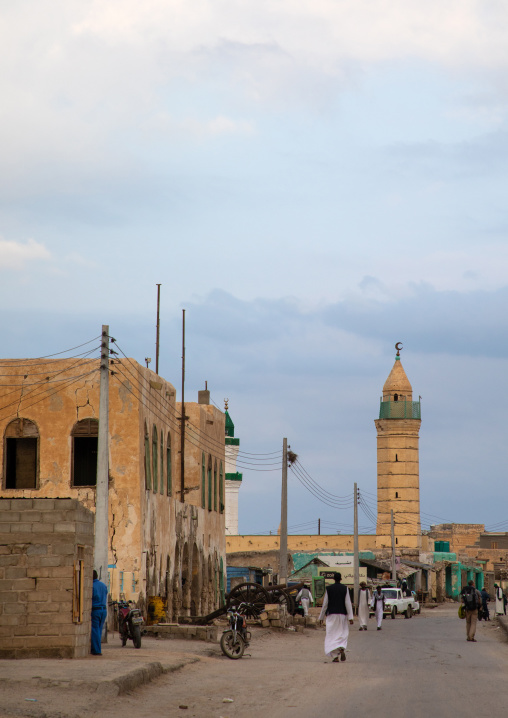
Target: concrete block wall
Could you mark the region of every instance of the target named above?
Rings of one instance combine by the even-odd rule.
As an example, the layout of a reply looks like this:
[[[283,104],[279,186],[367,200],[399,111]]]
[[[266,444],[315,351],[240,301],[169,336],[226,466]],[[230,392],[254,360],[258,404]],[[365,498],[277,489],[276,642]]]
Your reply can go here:
[[[63,658],[82,657],[90,653],[90,630],[94,529],[94,515],[75,499],[0,499],[0,658],[59,657]],[[84,560],[83,622],[73,622],[74,565],[78,557]]]

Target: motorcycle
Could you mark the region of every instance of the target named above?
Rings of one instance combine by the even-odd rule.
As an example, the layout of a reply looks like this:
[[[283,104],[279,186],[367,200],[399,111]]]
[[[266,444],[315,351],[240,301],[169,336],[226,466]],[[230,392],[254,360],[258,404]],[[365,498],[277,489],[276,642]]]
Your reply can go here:
[[[141,646],[141,627],[144,621],[139,609],[135,607],[131,601],[119,601],[117,605],[118,617],[118,625],[122,646],[126,645],[128,639],[132,640],[135,648],[139,649]]]
[[[222,634],[220,645],[223,652],[227,657],[234,660],[242,657],[247,646],[248,648],[251,637],[251,633],[246,629],[246,617],[242,613],[242,608],[246,605],[242,602],[238,608],[232,606],[227,612],[227,616],[229,625]]]

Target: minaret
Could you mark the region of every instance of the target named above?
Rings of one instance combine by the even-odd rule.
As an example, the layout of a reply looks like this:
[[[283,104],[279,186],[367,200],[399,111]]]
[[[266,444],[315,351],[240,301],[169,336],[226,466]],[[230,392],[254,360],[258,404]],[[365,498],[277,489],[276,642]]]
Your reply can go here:
[[[401,342],[395,345],[397,352],[394,365],[384,385],[379,417],[375,422],[377,433],[377,548],[391,548],[391,509],[394,514],[394,529],[396,548],[420,549],[421,544],[420,506],[419,491],[419,431],[421,423],[421,414],[420,401],[412,401],[412,387],[401,364],[400,357]]]
[[[225,531],[226,535],[238,535],[238,506],[239,492],[242,481],[242,474],[237,472],[236,467],[236,463],[239,450],[240,440],[234,437],[235,429],[234,425],[228,412],[228,401],[226,398],[225,403],[225,454],[226,470],[225,481]]]

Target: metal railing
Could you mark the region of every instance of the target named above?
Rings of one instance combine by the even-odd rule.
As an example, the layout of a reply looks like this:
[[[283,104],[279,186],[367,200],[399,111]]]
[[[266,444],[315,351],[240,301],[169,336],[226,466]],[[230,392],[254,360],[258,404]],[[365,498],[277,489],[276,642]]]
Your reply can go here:
[[[420,401],[381,401],[379,419],[421,419],[421,406]]]

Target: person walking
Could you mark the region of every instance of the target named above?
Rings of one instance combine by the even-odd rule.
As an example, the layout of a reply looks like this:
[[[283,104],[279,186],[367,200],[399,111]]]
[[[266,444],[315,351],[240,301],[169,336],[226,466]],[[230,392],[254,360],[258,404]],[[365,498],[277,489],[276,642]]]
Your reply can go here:
[[[102,631],[107,615],[107,607],[108,589],[106,585],[98,579],[97,571],[93,569],[92,611],[91,618],[91,653],[94,655],[102,655],[101,646]]]
[[[304,585],[297,595],[297,601],[300,601],[304,612],[304,617],[308,616],[308,611],[309,605],[313,602],[313,598],[312,594],[308,585]]]
[[[495,614],[500,615],[504,614],[504,610],[503,593],[502,588],[496,583],[494,584],[495,592]]]
[[[382,622],[384,613],[385,597],[380,587],[382,586],[378,585],[374,594],[371,602],[371,606],[374,610],[377,623],[377,631],[382,630]]]
[[[370,606],[372,598],[371,594],[365,582],[363,580],[360,584],[359,598],[358,605],[358,613],[360,625],[359,630],[367,630],[367,626],[369,615]]]
[[[484,586],[480,593],[481,595],[481,601],[482,605],[481,612],[482,619],[486,621],[490,620],[489,610],[488,605],[489,600],[490,602],[490,596]],[[480,610],[478,616],[480,619]]]
[[[341,661],[345,661],[349,632],[349,625],[353,625],[353,613],[350,595],[346,586],[341,583],[342,576],[338,571],[334,576],[334,584],[327,586],[319,618],[321,622],[326,616],[326,632],[323,652],[333,658],[333,662]]]
[[[461,593],[462,601],[465,607],[466,617],[466,627],[467,641],[476,642],[475,636],[477,623],[478,610],[481,606],[482,601],[480,592],[476,589],[472,580],[470,580],[467,586],[463,587]]]

